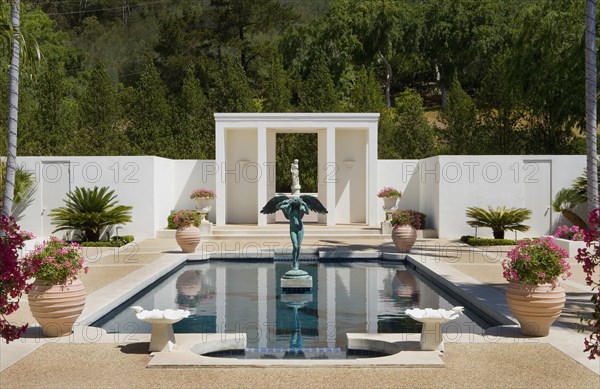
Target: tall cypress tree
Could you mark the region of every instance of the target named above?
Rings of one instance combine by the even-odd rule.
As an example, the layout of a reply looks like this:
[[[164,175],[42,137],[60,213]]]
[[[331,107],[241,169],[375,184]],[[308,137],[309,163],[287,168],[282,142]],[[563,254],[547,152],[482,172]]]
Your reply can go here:
[[[448,94],[448,103],[447,108],[442,111],[440,115],[440,119],[446,126],[443,132],[448,148],[447,152],[451,154],[457,154],[461,155],[468,154],[477,154],[479,141],[476,135],[477,111],[474,103],[470,96],[463,90],[455,73]]]
[[[154,65],[149,63],[142,74],[133,94],[132,103],[129,109],[131,117],[131,127],[127,134],[129,138],[133,153],[138,154],[170,157],[174,155],[171,125],[171,108],[167,96],[167,89]]]
[[[311,67],[310,73],[306,80],[303,82],[299,91],[299,110],[305,112],[337,112],[341,109],[338,97],[336,93],[333,81],[326,63],[321,56]]]
[[[291,111],[291,102],[292,94],[290,86],[291,81],[283,66],[281,56],[275,56],[270,63],[264,83],[263,92],[263,96],[265,100],[263,106],[263,111],[268,112],[287,112]]]

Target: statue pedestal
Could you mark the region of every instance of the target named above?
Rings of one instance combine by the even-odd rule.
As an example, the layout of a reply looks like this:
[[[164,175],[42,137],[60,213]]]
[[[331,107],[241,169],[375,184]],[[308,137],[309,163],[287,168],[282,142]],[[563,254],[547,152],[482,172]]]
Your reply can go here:
[[[312,287],[312,276],[308,275],[309,274],[302,270],[296,270],[292,269],[285,273],[280,279],[282,291],[309,291]]]
[[[300,185],[292,185],[291,187],[292,195],[294,196],[298,196],[300,195],[300,191],[301,187]]]

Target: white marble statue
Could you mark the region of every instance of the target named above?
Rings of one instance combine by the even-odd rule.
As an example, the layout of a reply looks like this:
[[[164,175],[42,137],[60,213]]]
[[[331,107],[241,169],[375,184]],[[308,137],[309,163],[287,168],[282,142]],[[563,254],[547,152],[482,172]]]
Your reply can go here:
[[[300,193],[301,185],[300,187],[299,170],[299,163],[298,159],[294,159],[290,169],[292,176],[292,185],[291,187],[292,195],[299,195]]]

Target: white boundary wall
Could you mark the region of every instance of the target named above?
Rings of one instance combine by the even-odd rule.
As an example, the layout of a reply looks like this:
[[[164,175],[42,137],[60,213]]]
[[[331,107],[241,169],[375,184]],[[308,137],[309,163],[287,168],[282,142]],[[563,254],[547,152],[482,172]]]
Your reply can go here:
[[[513,156],[436,156],[419,161],[397,160],[379,160],[378,171],[378,187],[393,186],[405,193],[399,203],[399,208],[419,210],[427,215],[427,228],[436,229],[440,238],[457,238],[463,235],[475,235],[475,229],[467,225],[466,208],[472,206],[486,207],[490,206],[525,207],[533,211],[532,218],[525,223],[531,226],[531,230],[526,233],[518,233],[517,237],[533,237],[553,233],[558,225],[568,224],[560,215],[552,210],[551,201],[560,189],[571,186],[574,179],[583,173],[586,163],[586,157],[581,155],[572,156],[552,155],[517,155]],[[481,237],[492,237],[492,230],[478,228],[477,235]],[[514,232],[506,231],[506,238],[514,238]],[[379,200],[379,210],[384,204]]]
[[[403,195],[399,202],[399,208],[419,210],[427,215],[427,228],[436,229],[441,238],[457,238],[465,234],[475,235],[475,230],[466,224],[465,209],[470,206],[489,206],[526,207],[533,210],[533,219],[527,222],[533,228],[527,233],[519,233],[517,237],[538,236],[553,232],[557,225],[566,223],[548,206],[558,190],[570,186],[573,180],[584,171],[586,156],[437,156],[421,160],[377,160],[377,189],[392,186],[402,191]],[[116,191],[120,204],[133,206],[133,222],[124,226],[120,234],[130,234],[140,238],[152,238],[157,231],[165,227],[168,214],[173,210],[195,208],[195,202],[188,198],[193,189],[202,187],[215,190],[217,181],[222,179],[217,164],[211,160],[172,160],[150,156],[130,157],[106,157],[19,157],[16,162],[35,174],[37,186],[32,202],[21,215],[19,222],[23,229],[33,232],[37,236],[50,236],[51,227],[48,215],[51,209],[62,205],[68,191],[80,187],[108,186]],[[350,213],[353,207],[340,196],[336,219],[350,220],[356,216]],[[376,202],[377,220],[384,221],[383,201],[375,197],[366,199],[369,203]],[[491,230],[478,229],[478,236],[491,236]],[[214,222],[216,211],[214,206],[208,218]],[[513,233],[507,232],[507,238],[515,237]],[[335,151],[343,159],[342,150]],[[253,209],[259,204],[248,204]],[[349,167],[340,166],[342,172]]]

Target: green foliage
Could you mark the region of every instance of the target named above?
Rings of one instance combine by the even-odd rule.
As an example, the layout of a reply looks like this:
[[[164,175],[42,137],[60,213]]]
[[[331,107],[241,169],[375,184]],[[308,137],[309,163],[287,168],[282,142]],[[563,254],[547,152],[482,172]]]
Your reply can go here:
[[[256,107],[253,101],[254,94],[247,77],[241,65],[227,57],[217,71],[213,80],[214,84],[209,94],[211,102],[214,108],[215,112],[256,112]]]
[[[381,112],[385,107],[385,103],[382,91],[375,77],[373,69],[366,70],[363,66],[357,73],[357,78],[349,95],[348,106],[347,110],[350,112]]]
[[[22,266],[34,277],[47,285],[58,285],[63,284],[68,281],[76,279],[82,269],[87,273],[87,267],[83,268],[84,260],[80,246],[74,243],[69,244],[52,236],[51,239],[27,255],[23,262]]]
[[[167,229],[177,229],[179,224],[185,224],[186,220],[192,222],[192,224],[197,223],[194,225],[199,225],[201,221],[201,216],[199,210],[184,210],[182,211],[175,211],[171,212],[167,218]],[[176,216],[177,220],[180,222],[176,222]]]
[[[128,153],[127,147],[128,143],[124,133],[119,130],[120,106],[116,89],[103,65],[99,64],[92,70],[86,86],[79,99],[80,119],[79,131],[77,136],[81,146],[81,155],[124,155]]]
[[[426,215],[420,212],[412,210],[399,210],[393,212],[391,216],[390,223],[393,226],[397,226],[410,225],[414,228],[418,230],[424,228],[426,221]]]
[[[471,236],[463,236],[459,239],[463,242],[468,244],[472,246],[508,246],[517,244],[517,241],[508,239],[500,239],[482,238],[478,238]]]
[[[25,170],[22,166],[18,166],[15,175],[15,183],[13,199],[13,209],[18,206],[23,202],[27,203],[35,190],[35,178],[33,173]],[[5,161],[0,161],[0,193],[4,193],[6,166]],[[3,198],[0,196],[0,209],[2,208]]]
[[[118,205],[117,196],[113,191],[106,187],[92,189],[76,187],[74,191],[68,193],[65,201],[65,206],[53,209],[49,215],[52,219],[57,228],[53,232],[64,230],[78,230],[82,232],[82,241],[99,241],[102,233],[106,227],[112,226],[118,224],[123,224],[131,222],[131,218],[130,213],[133,207],[129,206]]]
[[[292,110],[291,100],[292,98],[291,81],[289,76],[284,69],[281,57],[279,56],[273,58],[267,69],[267,73],[263,82],[263,96],[265,100],[263,108],[263,112],[288,112]]]
[[[90,241],[85,242],[81,242],[81,247],[121,247],[133,241],[134,241],[134,236],[130,235],[124,235],[124,236],[114,237],[109,241],[98,241],[94,242]]]
[[[156,67],[150,62],[146,67],[132,95],[132,103],[127,107],[131,116],[131,121],[127,134],[133,152],[137,154],[161,156],[166,157],[173,154],[173,137],[169,130],[171,127],[172,107],[169,103],[166,86],[162,81]]]
[[[326,63],[323,58],[319,58],[311,68],[308,78],[303,82],[299,91],[299,110],[302,112],[338,112],[340,107],[339,102],[331,76]]]
[[[519,242],[516,247],[507,254],[509,256],[503,262],[503,276],[509,281],[519,281],[527,285],[537,285],[549,283],[556,285],[560,276],[564,280],[570,276],[570,266],[567,261],[568,257],[568,253],[558,246],[551,237],[542,238],[535,240],[523,240]]]
[[[198,227],[200,224],[202,219],[199,210],[182,210],[174,212],[173,218],[169,217],[168,222],[176,229],[192,226]]]
[[[511,230],[523,232],[528,231],[530,227],[521,223],[531,217],[532,211],[525,208],[513,208],[499,207],[493,208],[489,205],[487,210],[480,207],[469,207],[466,212],[466,216],[475,220],[468,220],[466,223],[473,227],[484,227],[491,228],[495,239],[504,239],[504,230]]]
[[[291,192],[291,187],[292,179],[290,169],[291,164],[294,159],[299,159],[300,167],[299,177],[302,193],[316,193],[318,190],[318,172],[317,168],[318,160],[318,153],[314,152],[318,147],[318,139],[317,134],[298,134],[292,133],[286,134],[276,134],[276,191],[286,193]],[[307,151],[313,150],[307,154]]]
[[[586,199],[574,188],[564,188],[558,191],[552,203],[552,207],[555,212],[561,212],[562,216],[574,225],[587,230],[587,223],[579,216],[572,211],[577,205],[585,203]]]
[[[411,89],[407,89],[399,95],[395,100],[396,109],[393,113],[394,122],[392,126],[384,127],[385,131],[381,135],[383,141],[381,145],[386,158],[418,159],[427,157],[438,154],[437,140],[434,128],[428,123],[424,115],[423,102],[421,96]]]
[[[20,78],[19,155],[155,155],[173,158],[214,158],[214,112],[379,112],[379,158],[421,158],[442,153],[465,154],[566,154],[584,152],[583,138],[578,136],[584,116],[583,7],[576,0],[471,1],[400,1],[336,0],[315,2],[264,0],[220,0],[199,2],[190,0],[145,3],[139,0],[126,1],[117,6],[106,0],[63,2],[43,0],[22,4],[22,31],[28,40],[37,42],[45,57],[35,75]],[[424,107],[436,109],[442,93],[448,104],[441,117],[446,126],[437,133],[421,118]],[[283,160],[314,158],[313,141],[302,143],[305,148],[284,146]],[[0,64],[8,66],[9,35],[2,29],[4,39],[0,41]],[[8,80],[5,72],[0,73],[0,99],[7,101]],[[6,126],[7,106],[0,104],[0,125]],[[7,12],[0,12],[0,26],[6,26]],[[0,143],[0,155],[6,154],[5,142]]]
[[[176,157],[180,159],[214,159],[214,118],[212,117],[207,98],[199,80],[194,73],[193,68],[189,67],[186,72],[182,87],[181,94],[178,99],[179,104],[176,108],[176,125],[174,129]]]
[[[476,134],[477,112],[474,102],[468,94],[464,91],[455,75],[452,81],[448,95],[448,106],[440,113],[440,119],[447,127],[442,131],[448,148],[447,152],[451,154],[476,154],[478,150],[478,144]]]

